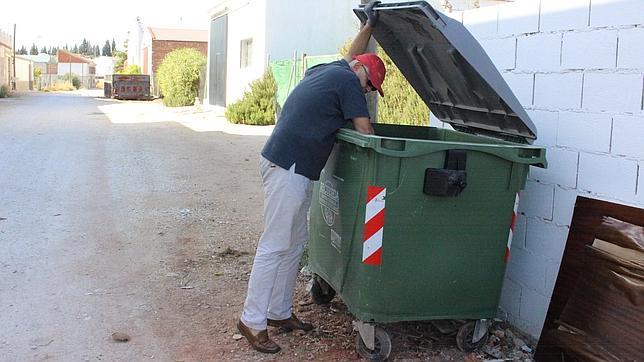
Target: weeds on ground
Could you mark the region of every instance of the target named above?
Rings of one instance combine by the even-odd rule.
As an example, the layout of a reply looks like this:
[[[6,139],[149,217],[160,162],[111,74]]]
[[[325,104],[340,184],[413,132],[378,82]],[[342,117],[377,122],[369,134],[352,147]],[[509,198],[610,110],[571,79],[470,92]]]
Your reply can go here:
[[[6,85],[0,85],[0,98],[6,98],[10,96],[10,91],[8,86]]]
[[[61,91],[72,91],[76,89],[72,84],[64,82],[58,82],[44,88],[43,89],[44,92]]]

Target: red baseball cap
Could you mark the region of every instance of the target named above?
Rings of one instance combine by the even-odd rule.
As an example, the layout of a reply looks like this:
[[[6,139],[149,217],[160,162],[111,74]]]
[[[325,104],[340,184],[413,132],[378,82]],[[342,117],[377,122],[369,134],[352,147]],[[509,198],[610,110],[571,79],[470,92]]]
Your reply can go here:
[[[376,54],[372,53],[367,53],[356,56],[354,59],[358,61],[364,65],[368,70],[368,77],[373,86],[376,88],[381,96],[385,96],[382,90],[382,84],[384,80],[386,72],[385,67],[383,62]]]

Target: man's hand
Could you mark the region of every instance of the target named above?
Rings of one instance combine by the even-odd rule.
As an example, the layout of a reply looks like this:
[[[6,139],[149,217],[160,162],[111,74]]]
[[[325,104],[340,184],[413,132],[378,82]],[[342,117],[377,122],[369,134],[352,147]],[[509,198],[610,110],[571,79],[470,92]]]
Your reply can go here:
[[[367,19],[366,23],[371,27],[375,27],[378,21],[379,15],[373,8],[377,5],[381,3],[381,1],[376,0],[372,0],[364,7],[364,11],[367,17]]]

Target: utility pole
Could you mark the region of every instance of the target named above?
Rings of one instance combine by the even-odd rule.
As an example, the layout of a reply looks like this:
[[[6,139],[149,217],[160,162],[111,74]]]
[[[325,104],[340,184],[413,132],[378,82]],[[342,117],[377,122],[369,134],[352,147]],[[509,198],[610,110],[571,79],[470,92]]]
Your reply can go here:
[[[13,57],[12,62],[13,60],[13,75],[11,78],[11,82],[12,90],[16,91],[16,24],[14,24],[13,35]]]
[[[378,96],[377,92],[369,92],[366,96],[369,113],[370,115],[371,123],[378,123]],[[372,36],[367,47],[366,52],[371,53],[376,53],[376,43]],[[367,4],[370,0],[361,0],[361,4]]]

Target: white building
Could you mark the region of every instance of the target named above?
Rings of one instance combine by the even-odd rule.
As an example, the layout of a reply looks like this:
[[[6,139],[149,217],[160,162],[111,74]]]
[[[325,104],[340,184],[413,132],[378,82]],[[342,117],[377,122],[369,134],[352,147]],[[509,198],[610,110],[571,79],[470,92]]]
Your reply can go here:
[[[127,45],[127,64],[135,64],[141,66],[143,62],[142,55],[142,51],[144,39],[146,36],[146,29],[141,18],[137,17],[135,22],[132,27],[128,32]]]
[[[94,63],[90,59],[82,57],[81,55],[76,54],[60,49],[59,49],[57,54],[58,62],[58,69],[57,74],[61,76],[70,73],[78,75],[82,78],[87,77],[94,77],[96,68]]]
[[[57,75],[60,77],[70,73],[79,76],[82,86],[86,88],[93,88],[95,84],[96,65],[93,61],[78,54],[74,54],[63,49],[59,49],[57,55],[58,62],[57,71]]]
[[[103,77],[106,75],[114,73],[114,58],[109,56],[101,56],[97,57],[93,60],[96,65],[96,77]]]
[[[250,82],[260,77],[267,67],[269,61],[293,59],[294,53],[312,55],[336,54],[344,43],[357,33],[357,19],[351,10],[359,4],[358,0],[293,1],[277,0],[219,0],[210,11],[210,32],[208,58],[208,70],[207,91],[209,104],[223,106],[239,99]],[[312,13],[317,20],[312,21]]]

